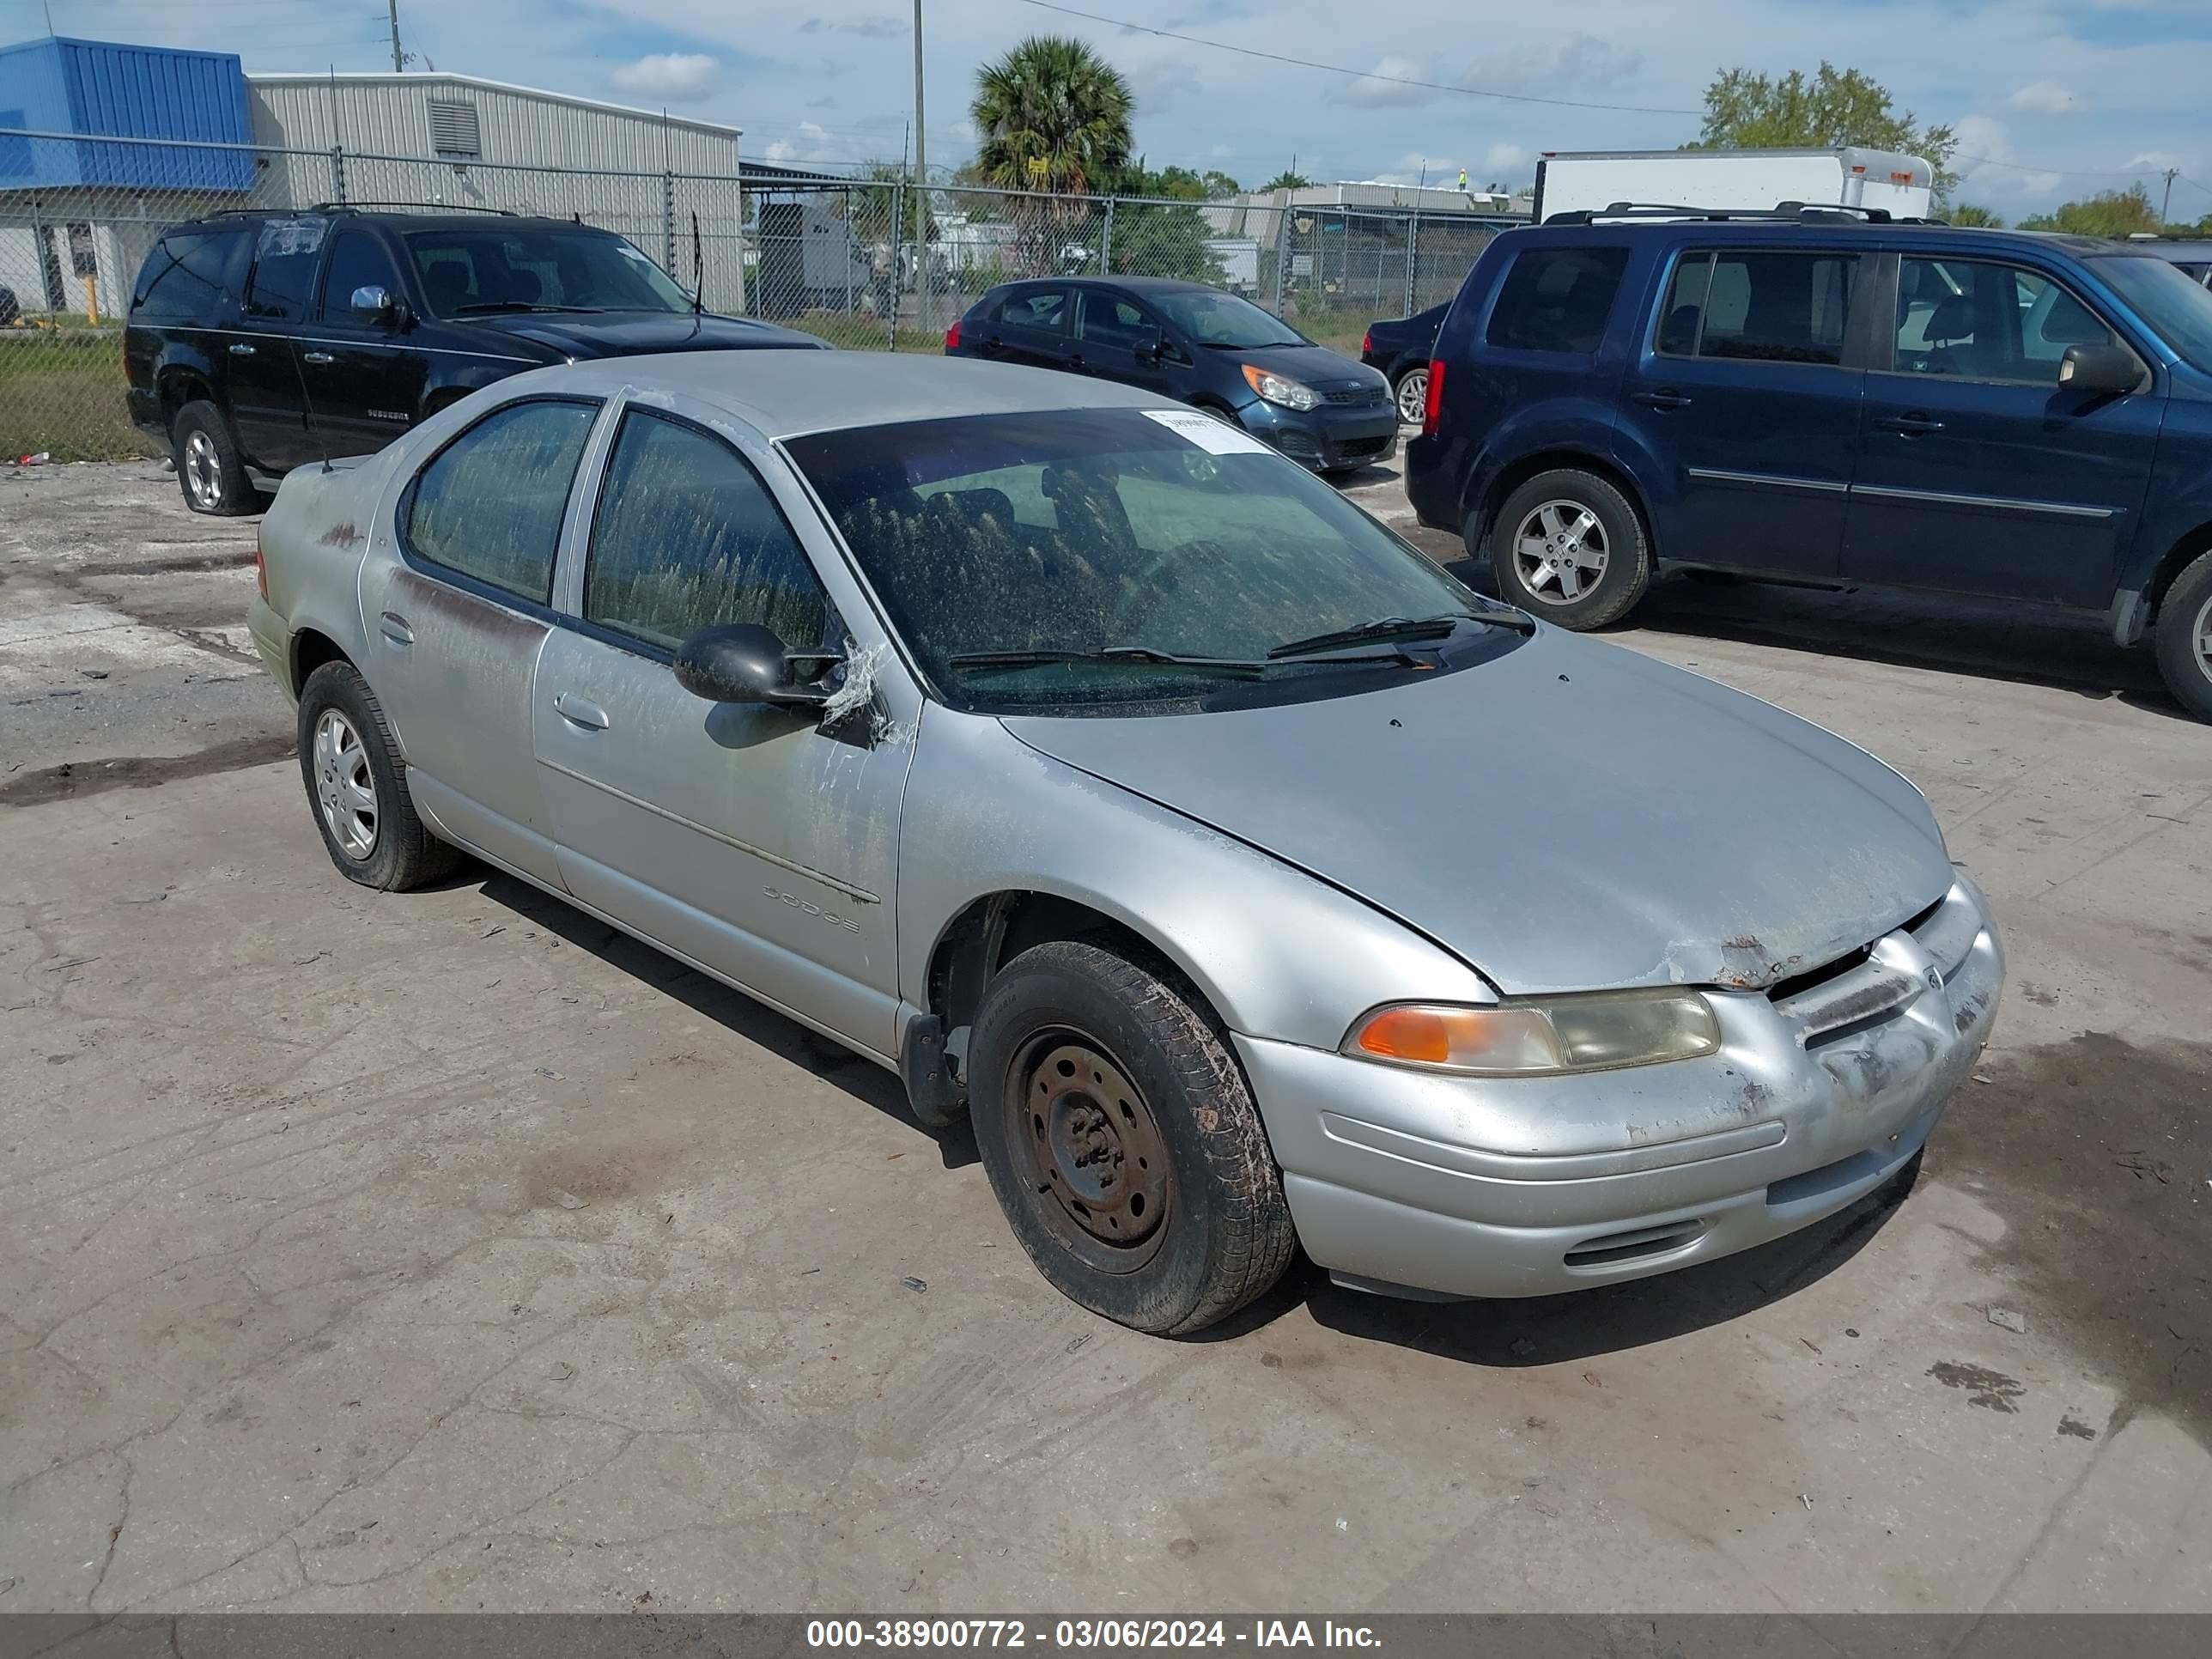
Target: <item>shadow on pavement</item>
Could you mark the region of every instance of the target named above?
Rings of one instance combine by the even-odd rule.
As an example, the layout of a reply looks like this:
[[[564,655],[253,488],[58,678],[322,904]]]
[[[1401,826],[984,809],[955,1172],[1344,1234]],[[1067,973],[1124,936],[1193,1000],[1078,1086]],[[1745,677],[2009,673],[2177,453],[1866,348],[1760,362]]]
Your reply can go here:
[[[811,1030],[517,878],[471,863],[451,884],[477,888],[487,901],[501,905],[677,1000],[782,1060],[796,1065],[934,1142],[947,1170],[965,1168],[979,1160],[972,1133],[964,1116],[940,1131],[919,1125],[908,1109],[903,1085],[895,1074]]]

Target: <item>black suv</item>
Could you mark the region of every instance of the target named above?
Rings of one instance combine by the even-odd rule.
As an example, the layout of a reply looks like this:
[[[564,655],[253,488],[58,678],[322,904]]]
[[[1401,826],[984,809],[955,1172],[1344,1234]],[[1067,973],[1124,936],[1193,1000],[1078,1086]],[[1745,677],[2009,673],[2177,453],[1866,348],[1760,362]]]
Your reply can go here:
[[[131,419],[172,447],[184,498],[194,512],[221,514],[252,511],[288,469],[317,459],[370,453],[451,402],[509,374],[567,360],[677,350],[823,347],[815,337],[774,325],[695,312],[693,299],[634,245],[612,233],[570,222],[499,214],[435,215],[332,207],[305,212],[240,212],[179,225],[162,234],[134,283],[124,350]]]

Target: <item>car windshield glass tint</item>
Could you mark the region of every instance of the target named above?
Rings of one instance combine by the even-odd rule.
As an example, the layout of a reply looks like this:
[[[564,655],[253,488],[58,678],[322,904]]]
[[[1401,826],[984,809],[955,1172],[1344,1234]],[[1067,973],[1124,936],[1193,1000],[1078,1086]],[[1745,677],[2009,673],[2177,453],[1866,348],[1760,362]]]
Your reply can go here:
[[[835,432],[787,441],[787,450],[817,490],[908,647],[941,694],[957,707],[1000,711],[1174,704],[1230,683],[1219,665],[1262,664],[1275,646],[1385,618],[1465,615],[1485,604],[1305,471],[1224,429],[1186,436],[1176,425],[1198,417],[1113,408],[976,416]],[[1364,690],[1378,663],[1346,669],[1323,657],[1267,664],[1262,695],[1299,678],[1334,674],[1330,690]],[[976,653],[1092,654],[1091,661],[1016,665],[968,661]],[[1518,639],[1500,629],[1469,628],[1487,651]],[[1139,652],[1211,662],[1212,669],[1142,661]],[[1367,653],[1403,671],[1405,651],[1388,644]]]
[[[405,242],[433,313],[447,319],[472,308],[519,310],[545,307],[605,311],[676,313],[691,310],[690,297],[641,252],[619,237],[586,230],[522,229],[490,223],[412,233]]]
[[[2193,368],[2212,374],[2212,291],[2198,285],[2173,264],[2153,256],[2115,256],[2100,257],[2094,268],[2134,308],[2166,343]]]
[[[1274,316],[1235,295],[1209,290],[1195,289],[1148,294],[1146,297],[1177,331],[1200,346],[1240,349],[1307,344],[1304,337]]]

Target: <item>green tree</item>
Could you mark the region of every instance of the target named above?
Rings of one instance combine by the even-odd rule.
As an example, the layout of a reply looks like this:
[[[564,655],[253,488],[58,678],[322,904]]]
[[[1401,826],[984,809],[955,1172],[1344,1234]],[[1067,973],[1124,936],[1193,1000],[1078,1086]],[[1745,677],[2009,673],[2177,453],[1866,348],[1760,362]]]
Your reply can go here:
[[[837,210],[850,224],[853,240],[864,246],[889,242],[894,216],[894,200],[901,204],[901,240],[909,243],[935,237],[937,230],[933,212],[925,216],[924,195],[912,188],[909,168],[895,162],[876,161],[865,164],[858,176],[868,181],[867,187],[842,191]]]
[[[2124,238],[2136,233],[2157,233],[2160,228],[2158,213],[2146,187],[2139,182],[2124,191],[2106,191],[2083,200],[2065,202],[2051,213],[2022,220],[2022,228],[2059,231],[2096,237]]]
[[[1922,126],[1912,112],[1898,110],[1886,88],[1856,70],[1838,70],[1825,59],[1811,76],[1798,70],[1776,79],[1741,68],[1723,70],[1705,89],[1705,118],[1699,137],[1686,149],[1865,147],[1922,155],[1933,165],[1939,195],[1954,179],[1947,167],[1957,143],[1950,125]]]
[[[1944,216],[1953,226],[1968,228],[2005,228],[2005,220],[1992,210],[1975,204],[1962,204],[1948,207]]]
[[[1118,190],[1126,196],[1155,198],[1147,202],[1118,202],[1115,206],[1109,267],[1117,274],[1158,276],[1218,284],[1226,273],[1208,242],[1216,233],[1195,206],[1162,205],[1159,199],[1195,204],[1210,196],[1203,176],[1176,165],[1155,172],[1146,167],[1141,159],[1119,179]]]
[[[1301,189],[1311,187],[1313,181],[1294,170],[1286,169],[1260,187],[1264,191]]]
[[[1218,199],[1241,195],[1243,187],[1234,177],[1217,169],[1209,169],[1202,176],[1209,198]]]
[[[1084,41],[1066,37],[1031,36],[979,70],[969,115],[981,137],[975,167],[982,182],[1000,188],[1082,194],[1100,188],[1128,164],[1133,96],[1125,78]]]

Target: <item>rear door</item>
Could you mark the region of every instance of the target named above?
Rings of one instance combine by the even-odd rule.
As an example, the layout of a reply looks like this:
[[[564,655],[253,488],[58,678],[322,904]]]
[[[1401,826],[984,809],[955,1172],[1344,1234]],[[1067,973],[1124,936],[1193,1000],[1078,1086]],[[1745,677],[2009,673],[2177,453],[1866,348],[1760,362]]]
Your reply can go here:
[[[404,295],[394,261],[380,237],[363,225],[346,225],[333,234],[320,284],[319,301],[312,337],[302,342],[301,359],[312,398],[311,418],[319,423],[332,454],[371,453],[407,428],[421,405],[428,375],[428,356],[388,325],[365,321],[354,313],[350,300],[358,289],[378,288],[397,299]]]
[[[2165,407],[2147,367],[2138,392],[2118,396],[2075,394],[2057,384],[2064,349],[2072,343],[2130,344],[2091,298],[2056,268],[2026,260],[1915,257],[1900,252],[1884,268],[1889,317],[1876,371],[1869,376],[1860,460],[1851,494],[1844,573],[1856,580],[2102,607],[2109,599],[2118,560],[2142,507]]]
[[[995,356],[1001,361],[1045,368],[1066,368],[1073,351],[1073,302],[1071,290],[1063,285],[1036,285],[1017,289],[1002,302],[995,323],[986,327],[984,339],[999,343]]]
[[[240,441],[251,465],[278,474],[322,453],[307,417],[303,336],[307,335],[319,268],[331,222],[326,217],[307,216],[264,221],[259,227],[237,331],[227,343],[232,405]]]
[[[1849,328],[1873,274],[1874,255],[1842,246],[1801,246],[1795,239],[1786,246],[1684,247],[1661,270],[1638,349],[1625,378],[1615,451],[1645,484],[1660,555],[1665,561],[1826,578],[1838,572],[1865,374]]]

